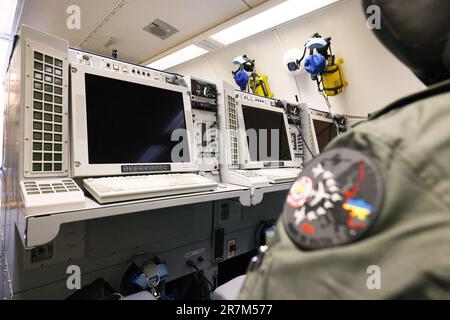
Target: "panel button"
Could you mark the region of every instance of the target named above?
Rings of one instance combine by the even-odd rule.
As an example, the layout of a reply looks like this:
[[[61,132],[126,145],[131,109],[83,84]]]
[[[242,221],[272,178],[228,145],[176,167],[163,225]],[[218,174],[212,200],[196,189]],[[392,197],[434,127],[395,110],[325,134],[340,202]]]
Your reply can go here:
[[[42,113],[40,112],[34,112],[33,114],[33,118],[36,120],[42,120]]]
[[[50,143],[44,143],[44,151],[52,151],[52,144]]]
[[[33,104],[33,108],[38,110],[42,110],[42,102],[36,101],[34,101]]]
[[[51,74],[53,74],[53,67],[49,66],[50,65],[45,65],[45,72]]]
[[[53,95],[48,94],[44,94],[44,100],[47,102],[53,102]]]
[[[47,131],[53,131],[52,124],[45,123],[44,126],[44,130]]]
[[[53,58],[54,57],[48,56],[46,54],[45,59],[45,63],[49,63],[48,64],[52,65],[54,61]]]
[[[33,93],[33,98],[37,100],[42,100],[43,96],[43,94],[41,92],[35,91]]]
[[[50,141],[54,140],[52,138],[52,134],[50,133],[45,133],[44,136],[44,140],[46,141]]]
[[[54,102],[58,104],[62,104],[62,97],[60,96],[55,96],[54,98]]]
[[[49,75],[45,75],[44,79],[46,82],[53,83],[53,77]]]
[[[43,64],[39,62],[34,62],[34,67],[36,70],[43,71]]]
[[[40,153],[33,153],[33,161],[41,161],[42,159],[42,154]]]
[[[62,106],[56,105],[54,107],[54,112],[57,113],[62,113]]]
[[[33,132],[33,140],[42,140],[42,133],[40,132]]]
[[[44,87],[44,91],[51,93],[53,93],[53,86],[48,84],[45,84]]]
[[[44,120],[47,121],[51,121],[49,122],[53,121],[53,117],[52,114],[48,113],[45,113],[44,116]]]
[[[34,84],[34,89],[41,90],[42,90],[43,87],[42,82],[39,82],[35,81]]]
[[[62,88],[60,87],[54,87],[54,92],[57,94],[62,95]]]
[[[38,143],[36,142],[34,143],[33,144],[33,150],[40,151],[42,150],[42,143]]]
[[[36,60],[43,61],[43,54],[37,51],[35,51],[34,54],[34,59]]]
[[[36,130],[42,130],[42,123],[40,122],[33,122],[33,129]]]

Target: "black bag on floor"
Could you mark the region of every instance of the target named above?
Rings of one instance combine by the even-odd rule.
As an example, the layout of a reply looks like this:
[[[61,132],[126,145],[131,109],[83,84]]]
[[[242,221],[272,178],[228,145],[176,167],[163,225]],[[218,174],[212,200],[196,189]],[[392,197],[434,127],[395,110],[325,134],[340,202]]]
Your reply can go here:
[[[79,290],[78,290],[73,294],[66,298],[66,300],[120,300],[120,295],[111,287],[109,283],[102,278],[98,278],[92,283],[83,287]]]

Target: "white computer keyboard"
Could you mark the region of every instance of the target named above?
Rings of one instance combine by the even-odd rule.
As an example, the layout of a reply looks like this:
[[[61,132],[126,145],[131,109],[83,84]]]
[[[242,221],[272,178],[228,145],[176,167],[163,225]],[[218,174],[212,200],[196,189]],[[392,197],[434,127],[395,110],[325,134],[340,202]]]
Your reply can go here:
[[[218,185],[215,181],[199,175],[190,173],[188,174],[167,174],[149,175],[93,178],[84,179],[83,182],[85,187],[94,198],[100,203],[107,203],[156,197],[179,194],[205,191],[214,190]]]
[[[289,182],[293,181],[298,177],[301,172],[300,168],[267,168],[269,169],[265,169],[251,170],[254,172],[259,175],[266,177],[271,183],[278,183]]]

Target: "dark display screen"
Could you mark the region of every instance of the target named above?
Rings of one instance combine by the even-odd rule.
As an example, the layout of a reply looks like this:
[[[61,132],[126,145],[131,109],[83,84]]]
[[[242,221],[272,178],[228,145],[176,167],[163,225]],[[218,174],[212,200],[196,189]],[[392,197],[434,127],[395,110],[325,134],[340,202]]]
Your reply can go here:
[[[319,149],[319,152],[322,152],[325,148],[337,135],[336,127],[333,123],[319,120],[313,119],[314,127],[316,135],[316,137]]]
[[[243,116],[247,133],[247,141],[249,148],[250,157],[251,161],[288,161],[292,160],[283,113],[242,105]],[[252,132],[256,132],[256,138],[251,132],[249,135],[249,129]],[[277,138],[277,141],[272,141],[272,136]],[[273,129],[278,131],[272,133]],[[266,132],[266,134],[261,133]]]
[[[183,99],[182,93],[110,78],[85,73],[87,121],[89,164],[105,164],[158,163],[189,162],[189,153],[186,140],[181,139],[185,148],[177,154],[177,159],[172,159],[172,149],[181,141],[172,141],[172,132],[177,129],[186,129]]]

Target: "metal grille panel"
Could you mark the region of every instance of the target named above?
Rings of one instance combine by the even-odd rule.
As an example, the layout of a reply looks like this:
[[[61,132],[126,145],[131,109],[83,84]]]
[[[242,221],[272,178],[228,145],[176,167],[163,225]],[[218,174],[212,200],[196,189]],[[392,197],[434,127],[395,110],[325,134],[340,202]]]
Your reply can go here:
[[[32,173],[49,172],[63,172],[63,121],[63,61],[38,51],[34,51],[33,70],[33,123],[32,146]]]
[[[27,195],[37,195],[44,194],[59,193],[76,192],[81,191],[77,185],[71,180],[67,179],[57,183],[39,183],[35,181],[30,181],[24,182],[24,185]]]
[[[229,143],[230,153],[229,166],[233,168],[239,168],[238,145],[238,134],[237,130],[238,128],[237,121],[236,99],[228,94],[227,99],[228,122],[229,134]]]

